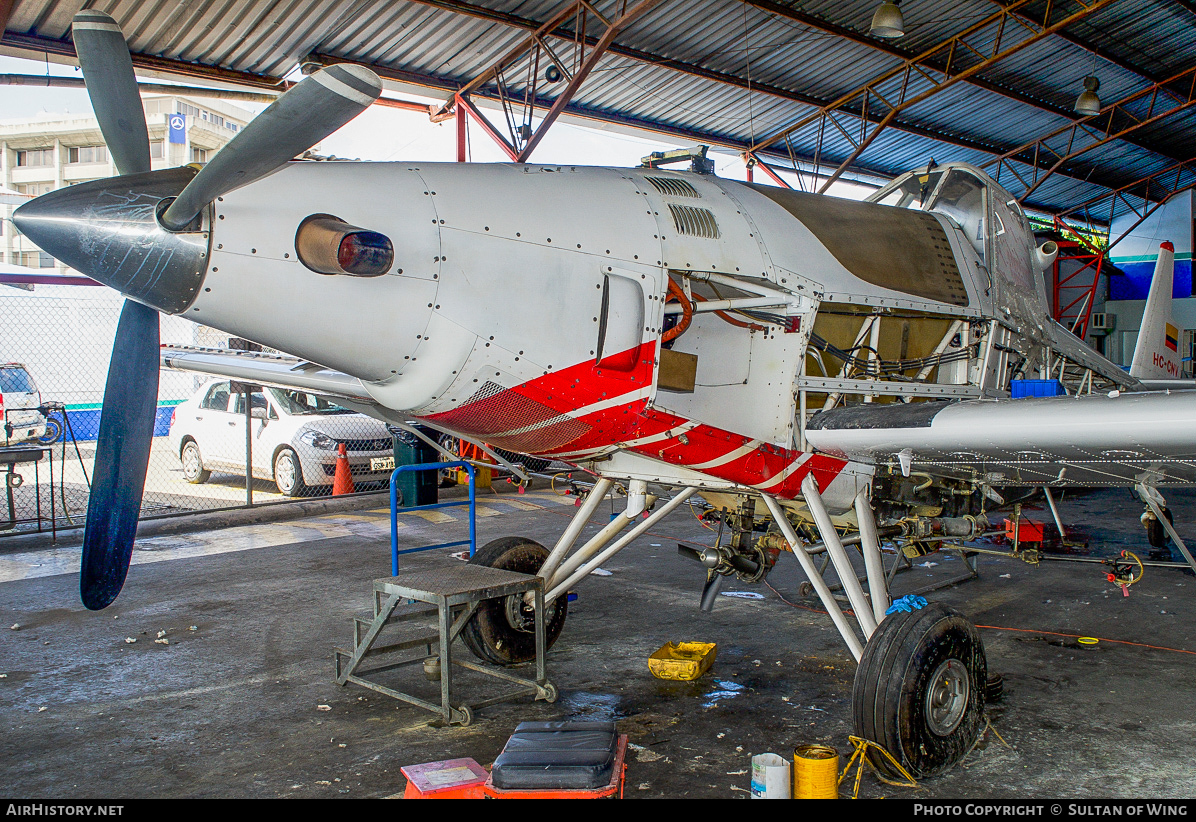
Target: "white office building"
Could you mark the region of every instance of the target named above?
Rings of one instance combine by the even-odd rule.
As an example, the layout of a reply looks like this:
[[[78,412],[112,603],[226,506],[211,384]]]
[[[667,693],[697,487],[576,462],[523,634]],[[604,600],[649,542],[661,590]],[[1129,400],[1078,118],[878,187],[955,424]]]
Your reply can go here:
[[[0,121],[0,187],[33,197],[62,187],[116,175],[95,117],[66,114],[46,114],[18,121]],[[153,169],[167,168],[205,162],[253,118],[251,112],[215,99],[156,94],[143,99],[149,137]],[[0,205],[0,262],[65,273],[68,269],[15,231],[11,218],[15,205]],[[177,128],[172,142],[170,119],[179,116],[183,118],[181,134]]]

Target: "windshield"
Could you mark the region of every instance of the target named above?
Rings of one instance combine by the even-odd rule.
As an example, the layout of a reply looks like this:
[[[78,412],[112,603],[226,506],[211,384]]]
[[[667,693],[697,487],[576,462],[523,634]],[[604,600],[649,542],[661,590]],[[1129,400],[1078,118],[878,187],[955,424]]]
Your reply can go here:
[[[294,390],[286,390],[270,388],[271,394],[282,409],[289,415],[327,414],[349,414],[354,412],[334,404],[322,397],[309,392]]]
[[[985,240],[987,229],[986,183],[965,169],[947,168],[942,170],[914,173],[899,181],[889,190],[885,191],[873,201],[885,205],[936,212],[947,217],[960,228],[981,259],[985,259]]]
[[[926,200],[935,190],[942,176],[943,171],[920,174],[911,174],[903,181],[874,201],[880,204],[904,208],[922,209],[925,204]]]
[[[973,175],[962,170],[952,170],[938,188],[929,206],[929,210],[943,214],[951,218],[963,231],[976,250],[983,259],[986,223],[985,184]]]
[[[2,367],[0,371],[0,391],[7,393],[31,393],[37,391],[30,377],[24,368],[14,367]]]

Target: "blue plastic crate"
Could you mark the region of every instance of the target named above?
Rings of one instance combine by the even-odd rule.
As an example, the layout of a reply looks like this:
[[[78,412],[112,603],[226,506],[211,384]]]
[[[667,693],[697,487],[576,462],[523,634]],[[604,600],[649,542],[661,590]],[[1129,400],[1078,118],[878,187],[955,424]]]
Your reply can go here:
[[[1061,396],[1066,394],[1064,387],[1058,380],[1011,380],[1011,398],[1040,397],[1046,397]]]

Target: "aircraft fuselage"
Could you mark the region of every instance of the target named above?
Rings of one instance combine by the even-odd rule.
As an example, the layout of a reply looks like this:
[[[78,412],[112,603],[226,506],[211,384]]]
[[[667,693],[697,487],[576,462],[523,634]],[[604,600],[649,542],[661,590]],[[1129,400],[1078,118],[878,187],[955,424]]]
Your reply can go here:
[[[26,231],[66,263],[152,306],[356,376],[383,407],[510,450],[557,457],[626,475],[751,487],[792,499],[807,472],[846,506],[872,470],[802,448],[796,383],[811,376],[876,378],[880,374],[839,372],[810,345],[812,338],[859,353],[857,359],[930,358],[955,319],[962,323],[951,345],[978,355],[921,375],[959,396],[996,396],[1004,389],[980,354],[994,318],[1006,327],[1005,345],[1032,352],[1052,345],[1052,331],[1028,222],[988,178],[970,194],[940,193],[954,210],[923,210],[849,201],[678,172],[560,166],[326,162],[292,162],[272,175],[217,198],[193,231],[171,234],[158,226],[153,215],[189,172],[178,170],[104,180],[53,193],[22,209]],[[377,277],[318,273],[303,259],[296,233],[315,214],[383,235],[394,249],[391,264]],[[713,311],[714,306],[762,312],[763,320]],[[687,294],[693,310],[682,315],[669,284]],[[846,392],[828,390],[815,395],[819,404]],[[681,320],[686,332],[671,340],[668,330]],[[903,321],[880,331],[881,315]]]

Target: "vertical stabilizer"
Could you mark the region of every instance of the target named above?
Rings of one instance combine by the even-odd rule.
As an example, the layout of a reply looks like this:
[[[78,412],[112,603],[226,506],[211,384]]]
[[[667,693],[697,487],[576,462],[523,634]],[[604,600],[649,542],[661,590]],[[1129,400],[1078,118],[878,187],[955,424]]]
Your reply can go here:
[[[1143,316],[1129,374],[1140,379],[1178,379],[1181,375],[1181,357],[1179,353],[1179,331],[1172,319],[1172,299],[1174,248],[1171,242],[1163,242],[1161,246]]]

